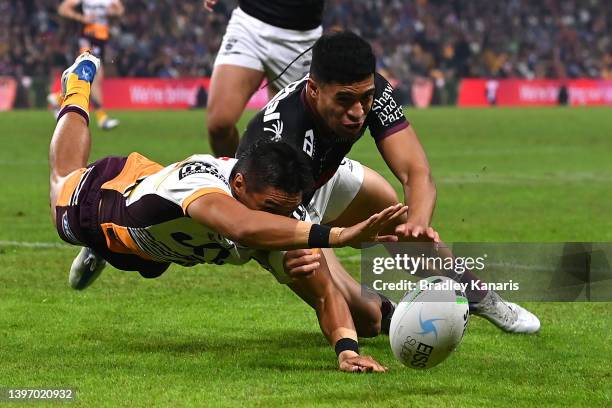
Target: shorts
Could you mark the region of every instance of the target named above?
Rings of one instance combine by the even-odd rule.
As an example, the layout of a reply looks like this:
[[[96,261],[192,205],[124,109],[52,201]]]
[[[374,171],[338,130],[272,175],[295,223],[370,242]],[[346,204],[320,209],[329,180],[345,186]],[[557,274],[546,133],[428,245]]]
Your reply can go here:
[[[307,206],[308,216],[306,220],[313,223],[326,224],[335,220],[345,211],[356,196],[361,188],[364,178],[364,169],[362,164],[357,161],[346,158],[345,157],[338,169],[329,181],[317,190]],[[284,251],[274,251],[269,253],[267,259],[258,259],[258,262],[273,274],[279,283],[285,284],[289,282],[289,278],[285,272],[282,262]]]
[[[79,37],[79,54],[85,51],[90,51],[91,54],[97,57],[104,62],[105,48],[107,41],[98,39],[94,37],[84,36]]]
[[[167,269],[170,264],[153,261],[141,258],[136,255],[112,252],[107,245],[107,240],[100,223],[100,202],[104,191],[101,187],[104,183],[117,177],[125,165],[128,157],[107,157],[93,163],[86,168],[77,169],[68,176],[59,195],[56,207],[56,229],[61,239],[70,244],[89,247],[113,266],[118,269],[130,271],[139,271],[142,276],[149,278],[159,276]]]
[[[312,46],[322,33],[321,27],[306,31],[302,31],[279,28],[263,22],[247,14],[238,7],[233,11],[215,61],[214,66],[225,64],[244,67],[264,72],[269,80],[277,77],[287,66],[291,65],[283,75],[274,82],[276,88],[281,89],[293,82],[302,78],[309,72],[312,53],[309,49],[292,64],[290,63],[303,52]]]

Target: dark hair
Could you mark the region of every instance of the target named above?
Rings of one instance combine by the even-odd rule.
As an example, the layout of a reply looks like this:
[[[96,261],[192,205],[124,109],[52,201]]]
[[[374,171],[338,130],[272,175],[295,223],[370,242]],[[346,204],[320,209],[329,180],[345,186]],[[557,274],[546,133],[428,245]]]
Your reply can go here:
[[[314,183],[311,166],[304,153],[298,151],[285,142],[278,142],[264,141],[256,144],[238,159],[230,174],[230,180],[234,178],[235,174],[240,173],[244,175],[247,191],[261,192],[269,186],[289,194],[306,193],[312,189]]]
[[[376,60],[371,47],[369,43],[357,35],[349,31],[342,31],[323,35],[315,43],[313,47],[310,75],[316,80],[328,83],[349,84],[363,80],[375,72],[376,64]]]

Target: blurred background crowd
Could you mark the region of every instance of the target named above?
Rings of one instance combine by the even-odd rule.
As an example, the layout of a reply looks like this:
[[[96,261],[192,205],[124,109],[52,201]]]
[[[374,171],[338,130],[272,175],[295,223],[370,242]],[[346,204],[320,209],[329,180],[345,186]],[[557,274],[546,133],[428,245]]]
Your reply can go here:
[[[452,103],[458,80],[465,77],[575,78],[580,77],[612,79],[612,0],[601,0],[327,0],[324,15],[324,29],[345,28],[359,33],[371,42],[378,57],[379,68],[401,84],[408,84],[420,78],[431,78],[438,89],[445,90],[441,103]],[[205,12],[201,0],[124,0],[126,15],[112,23],[111,39],[106,51],[105,65],[107,76],[178,77],[209,76],[226,25],[236,0],[220,0],[213,13]],[[76,53],[79,25],[57,16],[58,0],[0,0],[0,76],[9,75],[38,88],[49,81],[49,75],[66,66]]]

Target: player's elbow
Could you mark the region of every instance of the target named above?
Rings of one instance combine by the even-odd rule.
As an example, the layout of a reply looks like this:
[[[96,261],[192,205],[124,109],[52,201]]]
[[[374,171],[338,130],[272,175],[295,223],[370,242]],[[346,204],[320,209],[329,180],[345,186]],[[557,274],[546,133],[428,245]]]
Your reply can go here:
[[[249,247],[255,249],[274,249],[272,248],[268,248],[262,240],[261,228],[258,227],[251,222],[237,222],[232,225],[231,230],[227,232],[227,237],[243,246]]]

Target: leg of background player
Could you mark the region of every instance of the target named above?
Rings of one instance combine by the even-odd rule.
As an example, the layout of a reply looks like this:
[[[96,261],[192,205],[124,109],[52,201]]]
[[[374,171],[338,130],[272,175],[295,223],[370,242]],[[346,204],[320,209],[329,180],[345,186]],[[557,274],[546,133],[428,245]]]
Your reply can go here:
[[[113,129],[119,125],[119,120],[115,118],[110,118],[103,108],[103,86],[104,74],[103,67],[102,64],[99,68],[91,87],[91,103],[96,115],[96,121],[99,127],[105,130]]]
[[[222,64],[214,67],[210,85],[207,112],[207,126],[210,146],[215,156],[221,156],[234,157],[239,141],[239,133],[236,125],[249,99],[257,90],[264,76],[262,71],[231,65]]]

